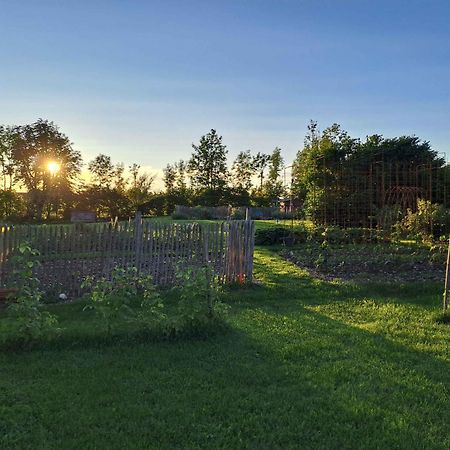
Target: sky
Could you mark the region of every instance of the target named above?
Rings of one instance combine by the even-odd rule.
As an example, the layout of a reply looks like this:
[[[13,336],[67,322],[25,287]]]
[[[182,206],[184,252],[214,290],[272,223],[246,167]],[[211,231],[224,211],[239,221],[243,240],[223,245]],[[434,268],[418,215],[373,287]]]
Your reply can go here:
[[[74,0],[58,1],[36,0],[0,1],[0,124],[26,124],[41,118],[53,120],[81,152],[86,163],[101,152],[110,155],[114,162],[137,163],[158,174],[167,163],[189,158],[192,144],[212,128],[217,129],[228,149],[231,161],[242,150],[270,152],[278,145],[288,165],[302,145],[308,120],[317,120],[321,129],[336,121],[355,138],[377,133],[388,137],[413,134],[431,143],[433,149],[450,156],[450,1],[350,0],[267,1],[263,0],[155,1]]]

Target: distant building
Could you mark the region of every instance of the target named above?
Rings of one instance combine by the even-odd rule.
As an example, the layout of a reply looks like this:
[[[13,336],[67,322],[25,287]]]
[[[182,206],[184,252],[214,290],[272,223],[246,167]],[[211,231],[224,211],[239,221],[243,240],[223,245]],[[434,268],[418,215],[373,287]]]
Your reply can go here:
[[[81,223],[96,222],[97,218],[96,216],[96,212],[92,211],[71,210],[73,211],[70,211],[70,221],[73,223]]]

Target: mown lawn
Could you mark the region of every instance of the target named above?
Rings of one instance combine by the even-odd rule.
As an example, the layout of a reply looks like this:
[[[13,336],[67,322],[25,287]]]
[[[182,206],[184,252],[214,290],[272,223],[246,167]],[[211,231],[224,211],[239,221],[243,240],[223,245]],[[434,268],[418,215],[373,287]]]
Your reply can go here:
[[[257,251],[256,272],[260,286],[232,291],[227,298],[231,306],[230,331],[207,340],[191,339],[186,341],[97,345],[88,340],[84,346],[77,344],[0,355],[0,448],[53,449],[193,448],[316,449],[368,448],[437,449],[450,448],[450,325],[434,321],[440,310],[441,284],[402,284],[359,286],[313,279],[300,269],[266,249]],[[74,338],[92,328],[79,305],[59,306],[62,325],[72,330]]]

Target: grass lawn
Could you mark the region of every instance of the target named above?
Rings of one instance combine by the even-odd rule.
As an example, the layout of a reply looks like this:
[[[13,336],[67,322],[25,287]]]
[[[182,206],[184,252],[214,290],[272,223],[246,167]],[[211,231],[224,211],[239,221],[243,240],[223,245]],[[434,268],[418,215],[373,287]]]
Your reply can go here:
[[[228,301],[232,305],[229,332],[204,340],[150,343],[118,343],[111,345],[66,345],[27,352],[0,354],[0,448],[53,449],[195,448],[314,449],[368,448],[437,449],[450,448],[450,325],[437,323],[434,319],[440,310],[442,285],[437,283],[356,285],[314,279],[301,269],[266,249],[258,249],[255,267],[260,286],[231,291]],[[98,332],[79,304],[54,307],[74,341],[88,330],[94,334]]]

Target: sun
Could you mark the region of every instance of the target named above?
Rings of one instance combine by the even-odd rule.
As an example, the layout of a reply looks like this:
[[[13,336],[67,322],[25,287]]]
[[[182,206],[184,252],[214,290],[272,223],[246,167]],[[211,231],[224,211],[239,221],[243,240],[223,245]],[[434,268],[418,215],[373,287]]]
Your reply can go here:
[[[47,163],[47,168],[51,175],[55,175],[60,169],[60,165],[55,161],[51,161]]]

